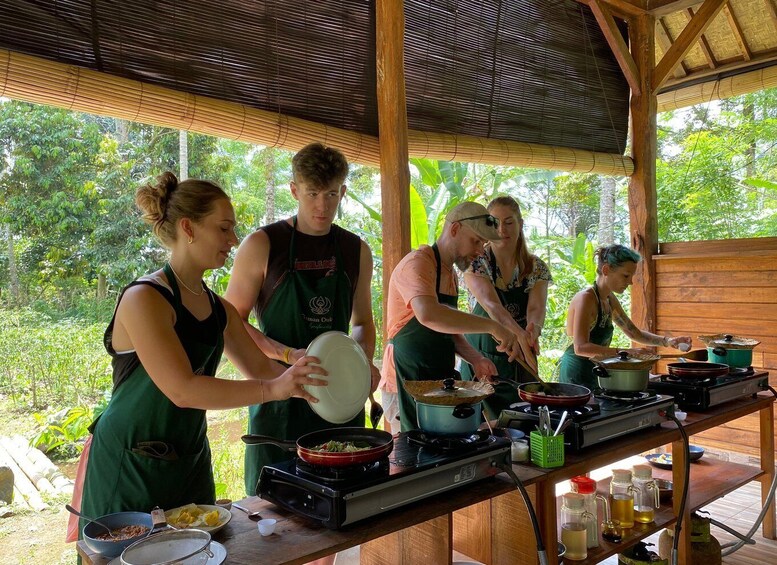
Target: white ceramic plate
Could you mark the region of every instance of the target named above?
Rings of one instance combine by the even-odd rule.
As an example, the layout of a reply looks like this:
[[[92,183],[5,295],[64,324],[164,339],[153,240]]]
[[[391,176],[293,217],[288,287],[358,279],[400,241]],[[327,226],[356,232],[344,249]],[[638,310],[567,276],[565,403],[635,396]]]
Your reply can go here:
[[[341,424],[353,419],[364,407],[370,391],[371,377],[369,362],[364,352],[357,342],[343,332],[330,331],[317,336],[307,348],[306,355],[320,358],[320,364],[328,373],[328,385],[324,387],[306,386],[306,390],[320,401],[316,403],[310,403],[311,409],[330,423]]]
[[[210,533],[211,535],[220,530],[231,520],[232,515],[230,511],[218,506],[213,505],[197,504],[196,506],[207,513],[216,510],[219,512],[219,523],[215,526],[208,526],[204,524],[199,524],[196,522],[188,526],[180,526],[169,521],[171,516],[190,505],[180,507],[165,511],[165,516],[169,524],[179,529],[194,528]]]

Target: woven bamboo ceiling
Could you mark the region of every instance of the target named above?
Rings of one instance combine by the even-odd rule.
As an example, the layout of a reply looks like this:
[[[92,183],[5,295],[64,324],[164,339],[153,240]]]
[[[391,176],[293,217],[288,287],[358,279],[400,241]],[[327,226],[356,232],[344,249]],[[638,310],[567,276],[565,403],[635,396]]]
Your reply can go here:
[[[375,165],[379,159],[376,92],[376,12],[374,0],[190,0],[181,3],[174,0],[3,0],[0,4],[0,95],[57,105],[293,149],[314,138],[342,147],[351,159]],[[777,64],[777,0],[404,0],[404,75],[410,155],[629,175],[634,165],[625,153],[630,93],[636,86],[634,62],[628,51],[627,19],[648,14],[656,18],[655,56],[659,78],[653,93],[682,92],[689,86]]]

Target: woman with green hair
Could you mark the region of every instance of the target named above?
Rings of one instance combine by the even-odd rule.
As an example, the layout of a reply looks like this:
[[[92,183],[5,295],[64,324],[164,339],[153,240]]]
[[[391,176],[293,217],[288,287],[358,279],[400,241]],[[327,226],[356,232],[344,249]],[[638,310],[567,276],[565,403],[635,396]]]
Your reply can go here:
[[[659,335],[637,328],[626,313],[615,295],[623,292],[630,285],[641,257],[636,251],[622,245],[616,244],[599,248],[595,253],[597,261],[597,277],[593,286],[577,293],[570,304],[567,320],[567,334],[574,340],[561,357],[559,382],[583,385],[593,390],[597,385],[597,379],[593,373],[594,364],[588,358],[598,355],[613,356],[621,349],[610,347],[615,323],[633,341],[647,345],[671,347],[687,351],[692,341],[689,336],[672,337]],[[633,354],[646,352],[638,348],[626,350]]]

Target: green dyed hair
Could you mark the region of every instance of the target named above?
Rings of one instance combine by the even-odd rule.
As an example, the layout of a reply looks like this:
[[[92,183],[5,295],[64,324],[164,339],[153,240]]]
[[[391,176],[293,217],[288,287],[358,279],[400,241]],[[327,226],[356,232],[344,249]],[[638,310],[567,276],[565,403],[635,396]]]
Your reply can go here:
[[[628,247],[618,244],[615,244],[607,246],[601,247],[596,250],[595,254],[597,258],[597,273],[602,274],[602,268],[605,264],[610,266],[610,268],[616,268],[628,262],[638,263],[642,258],[639,253]]]

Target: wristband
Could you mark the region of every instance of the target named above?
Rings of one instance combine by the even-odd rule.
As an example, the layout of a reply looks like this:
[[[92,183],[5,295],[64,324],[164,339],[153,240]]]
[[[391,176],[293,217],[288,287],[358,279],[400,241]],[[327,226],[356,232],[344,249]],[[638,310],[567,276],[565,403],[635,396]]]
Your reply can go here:
[[[286,347],[283,352],[283,362],[290,365],[289,356],[291,352],[292,351],[290,347]]]

